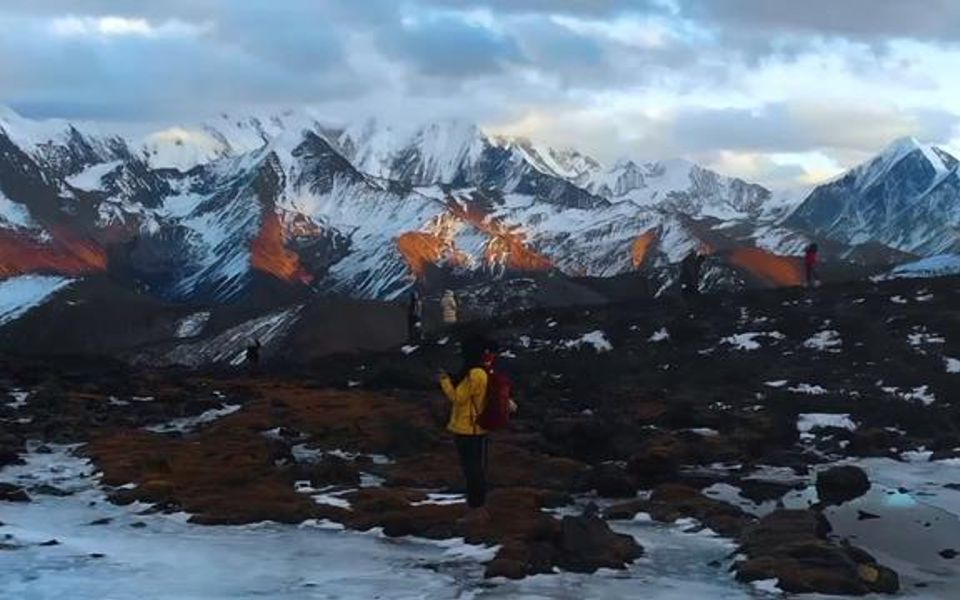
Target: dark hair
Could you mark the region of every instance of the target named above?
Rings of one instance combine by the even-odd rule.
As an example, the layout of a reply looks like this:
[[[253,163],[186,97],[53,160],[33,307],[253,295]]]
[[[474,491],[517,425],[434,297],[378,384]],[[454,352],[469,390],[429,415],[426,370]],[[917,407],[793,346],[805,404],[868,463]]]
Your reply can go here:
[[[458,378],[459,381],[463,381],[468,376],[470,371],[475,368],[481,368],[483,365],[483,356],[485,351],[497,352],[497,348],[496,344],[489,340],[478,337],[463,340],[461,344],[461,353],[463,361],[463,365]]]

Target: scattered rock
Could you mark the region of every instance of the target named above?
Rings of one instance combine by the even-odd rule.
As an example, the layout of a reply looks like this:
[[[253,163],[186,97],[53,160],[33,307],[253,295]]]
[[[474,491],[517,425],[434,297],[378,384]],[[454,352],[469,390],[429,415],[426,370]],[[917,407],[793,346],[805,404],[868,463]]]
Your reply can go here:
[[[737,481],[736,485],[740,488],[739,495],[752,501],[757,504],[765,502],[779,500],[796,486],[783,483],[751,479]]]
[[[46,547],[55,546],[60,545],[60,542],[56,539],[51,539],[44,542],[38,544],[39,546]]]
[[[30,496],[21,488],[12,484],[6,483],[0,483],[0,501],[17,502],[30,502]]]
[[[38,495],[43,495],[59,497],[64,497],[72,495],[73,491],[69,491],[47,484],[41,484],[30,489],[31,492]]]
[[[98,526],[107,525],[112,523],[113,519],[109,517],[105,517],[90,522],[88,525],[93,526]]]
[[[862,496],[872,487],[866,474],[861,468],[854,466],[836,466],[817,473],[816,486],[819,499],[822,503],[829,505],[838,505]]]
[[[953,549],[943,549],[938,554],[943,558],[949,560],[958,557],[958,552]]]
[[[857,510],[857,517],[859,521],[879,519],[882,518],[878,515],[861,510]]]

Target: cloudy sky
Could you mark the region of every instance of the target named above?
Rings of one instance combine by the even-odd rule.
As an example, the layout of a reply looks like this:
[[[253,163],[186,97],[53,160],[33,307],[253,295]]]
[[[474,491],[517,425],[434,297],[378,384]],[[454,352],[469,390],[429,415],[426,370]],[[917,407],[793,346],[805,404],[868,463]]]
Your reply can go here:
[[[897,136],[912,135],[960,154],[960,2],[954,0],[376,0],[4,0],[0,5],[0,101],[28,116],[186,124],[213,113],[309,106],[340,120],[376,115],[388,120],[459,117],[474,120],[491,132],[523,135],[546,143],[575,146],[609,162],[623,155],[641,159],[681,157],[779,188],[822,180],[878,151]]]

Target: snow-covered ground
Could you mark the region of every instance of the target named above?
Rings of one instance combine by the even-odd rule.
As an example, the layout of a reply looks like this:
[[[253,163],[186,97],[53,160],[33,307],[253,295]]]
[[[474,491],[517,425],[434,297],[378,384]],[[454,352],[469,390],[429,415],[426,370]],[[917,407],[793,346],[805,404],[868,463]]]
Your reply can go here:
[[[925,278],[960,274],[960,255],[950,254],[944,254],[930,257],[917,261],[897,266],[888,273],[877,278],[879,279],[914,278]]]
[[[67,278],[53,276],[25,275],[0,281],[0,326],[12,321],[20,317],[31,309],[43,303],[55,293],[74,281]]]
[[[140,515],[146,505],[114,506],[97,487],[92,466],[65,447],[54,446],[52,454],[29,453],[27,464],[0,470],[0,479],[29,488],[46,483],[74,493],[66,498],[35,494],[32,503],[4,503],[0,538],[18,549],[0,550],[0,597],[4,600],[99,600],[103,599],[200,600],[250,598],[289,599],[378,598],[455,599],[478,598],[606,598],[633,597],[642,589],[644,599],[753,599],[777,597],[736,583],[723,567],[708,567],[710,561],[723,561],[733,549],[732,543],[708,532],[689,530],[690,522],[666,527],[643,518],[614,524],[617,530],[637,536],[647,555],[626,571],[602,571],[594,575],[563,574],[533,577],[517,582],[483,580],[481,563],[490,551],[454,541],[438,542],[414,539],[387,539],[378,532],[354,533],[328,523],[307,523],[297,526],[266,523],[235,527],[198,526],[187,523],[185,515]],[[100,519],[112,519],[104,525],[91,525]],[[60,543],[52,546],[39,545],[53,539]]]

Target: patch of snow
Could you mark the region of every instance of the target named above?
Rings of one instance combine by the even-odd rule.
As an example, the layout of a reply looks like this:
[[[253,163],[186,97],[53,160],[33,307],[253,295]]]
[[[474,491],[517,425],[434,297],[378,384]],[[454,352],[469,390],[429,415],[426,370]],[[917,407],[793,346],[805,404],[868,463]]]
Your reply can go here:
[[[779,579],[773,578],[774,579],[756,580],[751,582],[751,585],[756,589],[761,592],[769,594],[781,595],[783,594],[782,590],[778,587]]]
[[[183,318],[177,323],[175,336],[178,338],[188,338],[197,336],[201,333],[209,320],[211,313],[206,311],[201,311]]]
[[[812,395],[827,395],[828,390],[819,385],[813,385],[805,383],[801,383],[788,389],[788,391],[796,393]]]
[[[898,304],[907,304],[908,300],[905,298],[901,296],[897,295],[890,298],[891,302]]]
[[[149,431],[160,433],[168,433],[175,432],[186,433],[192,431],[199,426],[205,424],[215,421],[223,417],[234,413],[241,409],[241,405],[224,405],[220,408],[216,409],[211,409],[196,416],[177,419],[158,425],[150,426],[146,428]]]
[[[30,392],[28,392],[17,390],[13,390],[7,393],[9,396],[14,398],[14,401],[6,404],[6,406],[12,409],[17,410],[26,406],[27,404],[27,400],[30,396]]]
[[[670,335],[666,327],[662,327],[651,335],[648,341],[653,342],[659,342],[666,341],[670,339]]]
[[[834,428],[845,429],[849,431],[853,431],[857,428],[857,424],[851,419],[849,414],[811,413],[800,413],[798,417],[797,430],[801,433],[808,433],[817,428]]]
[[[788,384],[788,380],[776,380],[774,381],[767,381],[764,385],[774,388],[782,388]]]
[[[568,340],[562,343],[563,347],[568,349],[575,348],[580,348],[586,345],[592,346],[596,352],[607,352],[613,350],[613,346],[606,337],[603,331],[596,330],[585,334],[579,338],[574,340]]]
[[[719,431],[709,428],[694,428],[686,430],[703,437],[716,437],[720,435]]]
[[[23,204],[10,200],[0,190],[0,225],[5,223],[15,228],[32,229],[35,225],[27,207]]]
[[[428,505],[451,505],[463,503],[465,502],[465,496],[462,494],[453,494],[429,493],[426,500],[410,503],[415,506]]]
[[[740,333],[720,339],[720,344],[728,344],[738,350],[750,351],[759,349],[761,345],[758,340],[764,338],[768,338],[774,340],[781,340],[786,337],[780,332],[773,331],[771,332],[750,332]]]
[[[405,355],[409,355],[414,353],[419,349],[419,345],[406,345],[401,347],[400,351]]]
[[[345,490],[347,491],[336,493],[329,493],[311,494],[311,496],[316,503],[328,505],[349,510],[353,509],[349,501],[339,496],[339,494],[351,490]]]
[[[32,309],[42,304],[50,298],[57,292],[71,284],[74,280],[56,276],[26,275],[7,279],[0,281],[0,327],[19,318]]]
[[[66,179],[68,184],[78,189],[86,191],[94,191],[102,189],[102,178],[124,163],[118,160],[93,165],[80,172]]]
[[[907,451],[900,453],[900,459],[906,462],[928,462],[933,455],[933,451],[919,449],[917,450]]]
[[[924,345],[941,344],[947,343],[944,337],[929,332],[924,329],[923,330],[907,335],[907,343],[915,348],[918,348]]]
[[[161,362],[168,364],[178,364],[188,366],[197,366],[209,363],[228,363],[232,365],[241,365],[245,358],[245,349],[254,340],[260,340],[265,349],[275,340],[281,338],[294,324],[299,317],[302,305],[277,311],[242,323],[212,338],[181,344],[162,357]]]
[[[825,330],[817,333],[808,339],[804,341],[803,345],[805,348],[832,353],[838,353],[841,351],[842,341],[837,331],[833,330]]]
[[[883,275],[877,279],[913,278],[920,278],[948,276],[960,273],[960,255],[954,254],[948,254],[929,257],[918,261],[898,266],[885,275]]]
[[[908,390],[904,390],[894,386],[881,386],[881,390],[892,395],[898,396],[900,399],[911,401],[919,401],[925,405],[929,405],[935,402],[936,398],[929,390],[929,385],[921,385]]]
[[[956,374],[960,374],[960,359],[957,359],[948,357],[944,357],[945,365],[947,373]]]

